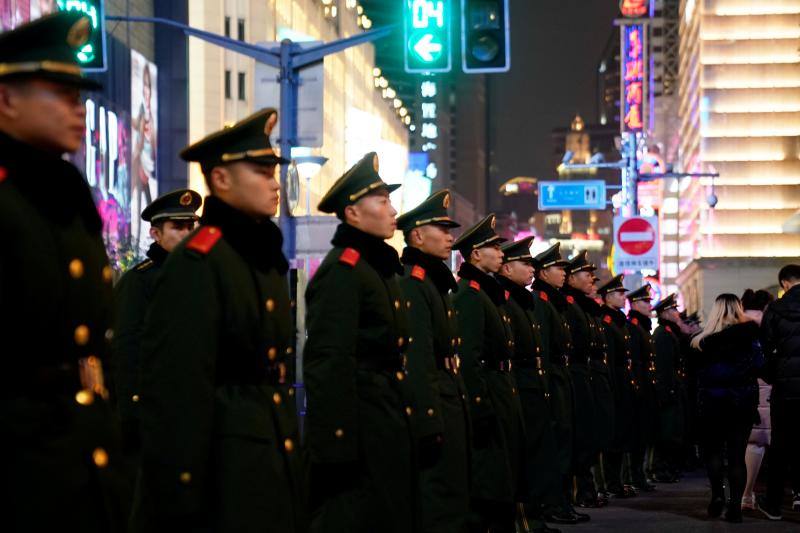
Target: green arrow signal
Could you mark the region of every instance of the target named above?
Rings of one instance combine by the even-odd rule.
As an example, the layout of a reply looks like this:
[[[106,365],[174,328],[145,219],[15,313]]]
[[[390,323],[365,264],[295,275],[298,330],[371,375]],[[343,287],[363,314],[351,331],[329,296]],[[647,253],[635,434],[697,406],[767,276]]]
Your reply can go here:
[[[439,58],[443,50],[443,45],[439,42],[435,41],[435,36],[430,33],[425,33],[417,41],[412,47],[412,48],[421,59],[426,62],[432,62]]]

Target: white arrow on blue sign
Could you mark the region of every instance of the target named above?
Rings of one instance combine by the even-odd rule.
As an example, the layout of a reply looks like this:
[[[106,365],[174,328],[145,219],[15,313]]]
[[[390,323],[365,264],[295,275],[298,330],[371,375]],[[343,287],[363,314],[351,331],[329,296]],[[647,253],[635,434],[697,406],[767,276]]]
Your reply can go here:
[[[604,210],[606,206],[606,183],[601,180],[587,180],[585,181],[546,181],[538,182],[538,208],[543,211],[568,209],[585,210]]]

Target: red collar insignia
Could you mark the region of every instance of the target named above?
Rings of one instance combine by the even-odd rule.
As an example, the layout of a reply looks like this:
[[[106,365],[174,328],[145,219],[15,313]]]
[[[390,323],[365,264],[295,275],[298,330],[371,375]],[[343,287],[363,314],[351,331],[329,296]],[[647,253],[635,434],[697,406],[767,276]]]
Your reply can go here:
[[[540,291],[539,296],[543,301],[549,301],[549,298],[546,292],[544,291]]]
[[[480,291],[480,283],[474,280],[470,280],[469,285],[469,287],[477,291]]]
[[[360,258],[360,253],[356,249],[352,248],[346,248],[340,256],[339,261],[352,267],[356,265]]]
[[[612,323],[612,319],[610,315],[605,315],[603,318],[603,322],[607,323],[605,324],[610,324]]]
[[[508,301],[510,297],[510,292],[506,290],[507,291],[504,291],[505,300]]]
[[[7,169],[4,167],[0,166],[0,183],[2,183],[7,177]]]
[[[212,226],[202,226],[186,244],[186,249],[192,250],[204,255],[208,254],[219,239],[223,236],[222,232],[219,228]]]
[[[631,319],[631,323],[635,325],[638,325],[639,323],[638,318],[634,317]]]
[[[411,277],[412,277],[419,280],[419,281],[423,281],[425,279],[426,273],[425,269],[422,267],[418,265],[414,265],[411,271]]]
[[[672,328],[671,330],[670,326],[665,326],[665,330],[670,333],[672,333]]]
[[[567,295],[566,297],[566,301],[571,304],[574,304],[575,302],[574,297],[570,296],[572,295]]]

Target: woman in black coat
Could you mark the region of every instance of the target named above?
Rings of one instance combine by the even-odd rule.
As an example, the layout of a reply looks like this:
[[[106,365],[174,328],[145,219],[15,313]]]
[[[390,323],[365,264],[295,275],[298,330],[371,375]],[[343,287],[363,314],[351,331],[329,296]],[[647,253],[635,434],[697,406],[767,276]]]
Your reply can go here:
[[[692,347],[699,351],[697,356],[698,372],[698,415],[703,453],[712,490],[712,497],[707,511],[711,517],[719,517],[724,507],[723,477],[724,473],[723,452],[727,456],[730,497],[724,519],[730,522],[742,522],[741,501],[746,479],[745,452],[752,424],[758,421],[758,385],[756,377],[763,364],[763,355],[759,339],[759,325],[745,317],[740,299],[732,294],[723,294],[717,297],[704,330],[692,340]]]

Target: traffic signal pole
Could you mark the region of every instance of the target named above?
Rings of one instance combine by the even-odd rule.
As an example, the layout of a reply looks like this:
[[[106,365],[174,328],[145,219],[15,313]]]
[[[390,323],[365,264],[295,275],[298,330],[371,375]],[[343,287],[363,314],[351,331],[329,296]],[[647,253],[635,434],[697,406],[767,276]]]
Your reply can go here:
[[[297,125],[297,92],[299,84],[299,72],[320,62],[327,56],[357,45],[368,43],[388,36],[395,30],[395,26],[391,25],[368,31],[346,38],[303,49],[291,40],[283,40],[278,47],[269,49],[192,27],[172,20],[159,17],[109,16],[105,19],[115,21],[158,24],[183,31],[185,35],[198,38],[207,42],[252,58],[279,70],[281,93],[279,107],[279,146],[283,157],[290,158],[292,146],[296,145]],[[281,165],[281,214],[279,224],[284,236],[283,252],[290,261],[296,257],[296,223],[289,210],[287,189],[288,165]]]

